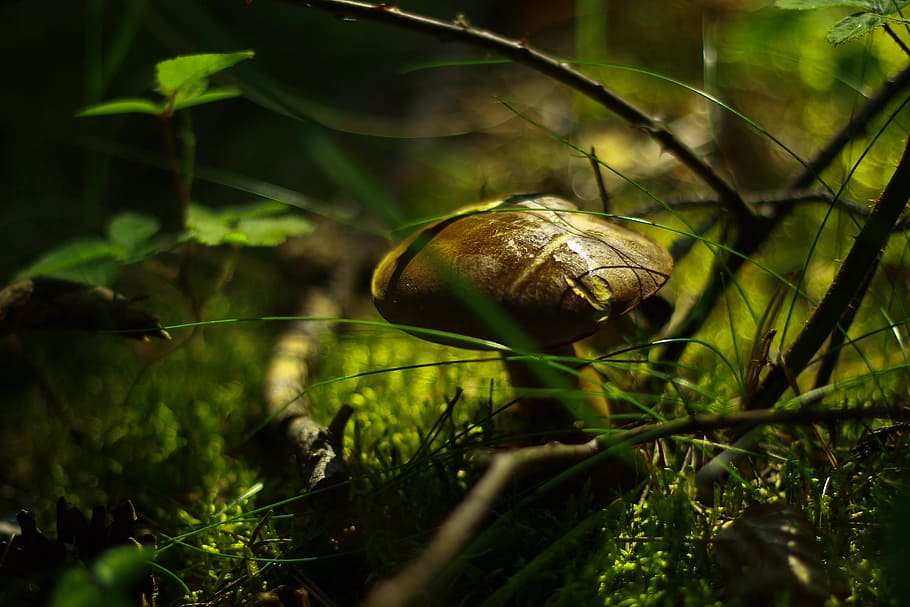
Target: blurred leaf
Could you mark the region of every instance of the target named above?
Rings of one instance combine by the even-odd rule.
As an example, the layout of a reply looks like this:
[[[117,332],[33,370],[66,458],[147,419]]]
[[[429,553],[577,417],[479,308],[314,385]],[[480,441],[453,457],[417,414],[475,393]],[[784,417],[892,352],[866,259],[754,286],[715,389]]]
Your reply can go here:
[[[162,94],[168,96],[175,95],[179,90],[195,81],[200,81],[241,61],[252,58],[255,54],[251,49],[232,53],[215,53],[186,55],[159,62],[156,67],[156,75],[158,88]]]
[[[242,94],[239,89],[232,87],[221,87],[214,89],[210,89],[204,92],[192,96],[180,97],[179,96],[172,109],[178,110],[213,102],[234,98]]]
[[[159,62],[156,67],[157,90],[170,99],[170,103],[163,103],[140,98],[123,98],[106,101],[91,105],[76,113],[76,117],[101,116],[134,113],[154,115],[236,97],[242,93],[236,87],[222,87],[209,90],[207,78],[241,61],[252,58],[255,53],[251,49],[233,53],[219,53],[187,55]]]
[[[155,115],[161,114],[165,109],[163,104],[140,98],[121,98],[98,103],[87,107],[76,113],[76,117],[85,117],[137,113]]]
[[[99,557],[90,572],[80,566],[69,569],[61,578],[50,602],[51,607],[130,607],[135,604],[131,597],[131,588],[148,572],[148,558],[133,546],[125,546],[107,551]]]
[[[119,214],[112,219],[107,230],[110,241],[129,250],[135,249],[138,245],[143,243],[157,233],[160,228],[160,224],[157,219],[147,214],[128,211]]]
[[[250,246],[276,246],[282,243],[289,237],[304,234],[310,231],[312,227],[310,222],[299,216],[287,214],[281,216],[244,219],[238,222],[238,231],[245,233],[249,240],[246,244]]]
[[[158,252],[158,248],[148,240],[160,230],[159,220],[145,214],[128,211],[117,215],[108,223],[107,238],[82,238],[65,243],[53,249],[16,274],[15,279],[19,280],[41,275],[82,281],[100,285],[109,285],[115,278],[120,265],[144,260]]]
[[[56,587],[50,602],[50,607],[101,607],[105,602],[104,591],[94,583],[90,572],[79,566],[74,566],[64,573]],[[113,607],[121,606],[125,607],[123,600],[112,602]]]
[[[147,574],[149,566],[148,556],[140,549],[133,545],[129,545],[107,550],[97,560],[93,568],[96,580],[102,585],[111,589],[117,589],[123,592],[127,591]]]
[[[191,205],[187,221],[189,230],[187,237],[198,242],[211,246],[226,244],[249,246],[276,246],[291,236],[303,234],[311,230],[311,223],[302,217],[288,213],[284,205],[270,202],[259,202],[248,205],[228,207],[220,210],[215,210],[199,205]]]
[[[202,205],[191,204],[187,216],[188,238],[209,246],[216,246],[226,242],[225,238],[230,234],[229,223],[216,212]]]
[[[124,248],[120,245],[105,239],[97,238],[84,238],[68,242],[46,253],[29,266],[17,273],[16,278],[18,280],[39,275],[62,277],[82,277],[82,267],[101,260],[115,260],[121,258],[125,252]]]

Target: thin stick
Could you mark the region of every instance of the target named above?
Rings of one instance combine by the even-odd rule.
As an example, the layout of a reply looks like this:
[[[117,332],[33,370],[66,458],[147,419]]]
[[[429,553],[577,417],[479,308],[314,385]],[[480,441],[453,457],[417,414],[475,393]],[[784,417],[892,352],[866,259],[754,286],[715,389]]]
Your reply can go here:
[[[832,284],[811,316],[782,359],[781,364],[773,367],[757,390],[747,398],[745,408],[750,409],[770,408],[788,387],[787,375],[798,376],[833,330],[851,302],[856,298],[859,288],[865,284],[864,277],[875,264],[880,252],[888,241],[892,229],[910,199],[910,141],[908,141],[898,166],[871,214],[856,237],[854,243],[836,275]]]
[[[665,348],[658,363],[661,368],[669,369],[681,358],[686,346],[686,338],[692,337],[702,326],[726,289],[726,281],[720,274],[734,275],[747,258],[751,256],[763,245],[774,230],[793,210],[793,205],[782,205],[775,208],[769,218],[756,218],[749,230],[741,230],[731,247],[737,254],[729,254],[720,259],[712,273],[712,277],[701,294],[699,300],[672,336],[675,340]],[[872,121],[878,116],[910,86],[910,65],[892,79],[885,82],[867,101],[846,125],[827,143],[785,187],[783,191],[800,190],[812,186],[821,172],[834,161],[850,141],[865,134]]]
[[[634,127],[639,128],[655,140],[713,189],[742,225],[746,225],[755,214],[733,187],[691,149],[683,143],[657,120],[606,87],[602,83],[587,76],[566,62],[539,51],[522,40],[509,39],[489,31],[473,27],[463,17],[451,23],[403,11],[396,7],[383,4],[374,4],[345,0],[297,0],[299,4],[328,12],[340,18],[350,18],[374,21],[433,36],[438,39],[456,41],[496,54],[533,69],[589,97],[617,115]]]
[[[892,229],[910,198],[910,139],[892,177],[859,234],[826,293],[786,353],[782,356],[780,364],[773,366],[757,389],[744,399],[744,408],[748,410],[770,409],[790,386],[792,379],[801,373],[843,317],[852,302],[859,301],[861,291],[866,285],[866,273],[873,267],[888,239]],[[735,443],[736,449],[727,450],[706,464],[695,479],[701,499],[710,499],[710,485],[717,481],[742,452],[751,448],[757,439],[754,433],[747,433]]]

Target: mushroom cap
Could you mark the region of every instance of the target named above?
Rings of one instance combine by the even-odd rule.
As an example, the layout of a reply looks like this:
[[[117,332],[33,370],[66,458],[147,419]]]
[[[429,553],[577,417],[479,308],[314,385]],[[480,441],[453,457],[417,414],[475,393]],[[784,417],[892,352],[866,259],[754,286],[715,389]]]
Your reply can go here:
[[[629,311],[659,290],[672,272],[673,260],[669,253],[651,238],[617,225],[598,216],[578,212],[576,205],[554,196],[520,195],[492,203],[467,207],[452,216],[424,227],[389,251],[376,267],[372,281],[372,296],[377,309],[388,322],[444,331],[512,345],[508,332],[497,326],[496,308],[504,312],[531,343],[542,348],[570,343],[594,333],[600,323]],[[422,335],[424,339],[451,344],[455,341]],[[484,312],[484,299],[492,304]]]

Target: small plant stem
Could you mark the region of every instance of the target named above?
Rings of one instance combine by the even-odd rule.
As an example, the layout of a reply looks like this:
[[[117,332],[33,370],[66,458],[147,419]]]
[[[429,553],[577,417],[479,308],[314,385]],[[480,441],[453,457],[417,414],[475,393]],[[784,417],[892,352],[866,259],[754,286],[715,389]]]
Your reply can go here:
[[[181,168],[176,148],[176,138],[174,128],[174,116],[172,112],[165,112],[160,117],[163,128],[164,141],[167,155],[169,168],[175,188],[180,216],[180,226],[181,232],[187,228],[190,199],[189,190]],[[192,241],[183,246],[183,254],[176,279],[177,284],[188,299],[191,307],[194,319],[198,321],[202,316],[202,303],[196,293],[190,277],[192,262],[195,253]]]
[[[608,451],[679,435],[689,435],[729,428],[750,429],[762,425],[808,425],[842,420],[883,418],[910,419],[910,409],[905,402],[902,406],[837,409],[757,410],[724,415],[693,415],[665,422],[643,425],[624,432],[601,435],[583,444],[551,443],[495,453],[486,472],[438,529],[433,539],[422,553],[393,577],[377,584],[365,602],[366,607],[405,607],[425,598],[430,587],[465,548],[484,522],[495,510],[496,501],[508,485],[524,471],[544,463],[565,462],[579,462]],[[533,497],[540,497],[570,478],[571,474],[563,473],[534,492]]]
[[[861,230],[830,287],[802,330],[782,358],[780,364],[774,365],[759,386],[744,398],[744,409],[752,411],[771,408],[805,368],[824,342],[840,323],[846,323],[850,317],[850,305],[858,306],[868,285],[870,271],[874,268],[894,226],[910,199],[910,140],[908,140],[902,157],[892,177]],[[734,463],[743,452],[753,447],[758,438],[754,431],[739,437],[732,449],[726,450],[706,464],[697,474],[696,481],[700,498],[704,500],[711,497],[710,485],[722,477],[726,468]],[[818,377],[825,373],[824,365]]]
[[[165,146],[167,155],[169,168],[175,189],[180,215],[180,226],[181,230],[186,229],[190,199],[189,191],[181,169],[176,147],[173,119],[173,114],[161,116]]]
[[[605,214],[609,214],[610,200],[609,192],[606,188],[600,167],[600,163],[596,155],[595,149],[592,145],[589,158],[595,177],[596,182],[602,205],[602,212]]]
[[[522,40],[509,39],[489,31],[473,27],[464,19],[449,22],[403,11],[394,6],[345,0],[297,0],[298,4],[328,12],[339,17],[362,19],[384,23],[444,40],[454,40],[504,57],[530,68],[587,96],[614,113],[634,127],[641,129],[709,185],[744,227],[754,215],[751,208],[741,197],[736,190],[690,148],[683,143],[657,120],[606,87],[600,82],[587,76],[569,64],[535,49]]]

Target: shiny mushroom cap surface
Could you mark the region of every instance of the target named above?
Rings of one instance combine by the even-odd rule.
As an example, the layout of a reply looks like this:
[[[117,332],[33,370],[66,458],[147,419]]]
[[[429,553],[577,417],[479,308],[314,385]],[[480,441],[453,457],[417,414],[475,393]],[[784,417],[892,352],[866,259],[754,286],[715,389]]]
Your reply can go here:
[[[372,281],[372,295],[376,308],[388,322],[449,332],[515,346],[507,328],[498,325],[503,312],[529,343],[544,348],[570,343],[593,333],[600,323],[629,311],[662,288],[673,268],[671,255],[654,240],[598,216],[579,212],[574,204],[558,197],[542,195],[518,195],[497,202],[463,208],[452,216],[424,227],[389,251],[376,267]],[[454,341],[421,334],[422,338],[447,344]]]

